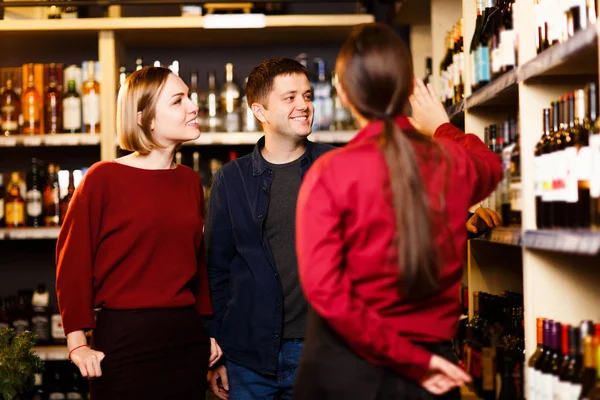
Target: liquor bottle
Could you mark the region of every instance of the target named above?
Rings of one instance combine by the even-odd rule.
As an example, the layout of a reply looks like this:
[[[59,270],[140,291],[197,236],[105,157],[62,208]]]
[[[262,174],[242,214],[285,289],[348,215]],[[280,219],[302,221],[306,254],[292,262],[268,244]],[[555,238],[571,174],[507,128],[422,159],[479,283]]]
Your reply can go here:
[[[466,326],[466,338],[463,344],[462,355],[463,364],[465,371],[473,375],[472,358],[472,346],[474,339],[474,333],[475,327],[478,322],[479,318],[479,292],[475,291],[473,294],[473,316],[468,322]]]
[[[82,122],[82,103],[81,98],[77,92],[75,80],[69,80],[67,85],[68,89],[63,98],[63,119],[64,131],[68,133],[77,133],[81,132]]]
[[[62,323],[62,319],[57,305],[55,305],[52,312],[51,317],[51,333],[52,343],[55,345],[65,345],[67,342]]]
[[[101,115],[100,106],[100,84],[95,79],[95,61],[88,61],[87,66],[87,79],[82,86],[82,102],[83,116],[84,132],[87,133],[96,134],[100,133],[100,113]]]
[[[137,57],[135,63],[136,66],[135,70],[138,71],[144,68],[143,58],[141,57]]]
[[[26,67],[28,72],[28,77],[27,86],[22,95],[21,101],[24,125],[23,126],[23,133],[29,135],[36,135],[41,134],[41,97],[35,87],[34,74],[34,65],[29,63]]]
[[[218,94],[216,79],[216,71],[211,69],[208,73],[207,107],[208,115],[208,131],[213,132],[219,132],[222,128],[222,123],[220,105]]]
[[[545,20],[547,24],[547,47],[550,47],[560,42],[565,35],[563,33],[566,28],[566,19],[563,12],[565,10],[556,2],[551,2],[547,0],[542,1],[542,11],[544,14]]]
[[[562,346],[561,347],[562,324],[557,322],[554,325],[552,332],[552,340],[553,352],[549,370],[549,374],[551,375],[551,392],[552,396],[558,393],[560,389],[560,384],[559,380],[560,368],[562,364],[563,359]]]
[[[20,179],[18,171],[11,174],[11,180],[8,186],[8,194],[6,198],[5,211],[5,218],[6,226],[10,228],[25,226],[26,221],[25,218],[25,202],[21,194],[20,187]]]
[[[16,334],[18,335],[31,330],[31,320],[30,316],[31,312],[31,295],[29,291],[19,290],[17,297],[17,302],[12,322],[13,329],[14,329]]]
[[[574,94],[567,94],[567,104],[565,122],[565,126],[563,135],[565,171],[563,177],[565,183],[564,185],[565,213],[563,217],[564,227],[572,228],[577,226],[578,216],[577,217],[578,204],[578,193],[577,150],[574,138],[574,133],[578,132],[578,128],[576,128],[574,120]]]
[[[529,359],[527,366],[527,392],[526,399],[533,399],[537,397],[536,394],[537,383],[539,380],[539,370],[536,369],[536,365],[544,353],[544,318],[536,318],[536,340],[537,344],[536,349]]]
[[[473,91],[478,87],[480,79],[479,74],[479,54],[477,51],[479,42],[479,38],[483,25],[483,0],[475,0],[476,8],[476,16],[475,28],[473,36],[470,43],[469,55],[470,59],[470,64],[472,68],[471,79],[472,79],[470,83]]]
[[[518,129],[518,124],[516,118],[511,118],[508,122],[510,141],[513,145],[510,157],[510,225],[520,226],[522,221],[522,193],[521,172],[520,143]]]
[[[26,203],[27,225],[31,227],[39,227],[44,226],[43,213],[43,205],[42,184],[40,174],[40,166],[37,159],[33,158],[31,162],[31,168],[27,177],[28,182],[27,184]]]
[[[583,400],[588,399],[589,394],[595,385],[596,371],[596,363],[595,350],[592,336],[588,336],[583,340],[584,348],[584,368],[580,376],[581,392],[578,399]]]
[[[487,24],[486,30],[487,34],[487,38],[490,60],[490,80],[496,79],[501,74],[502,58],[502,52],[500,46],[500,41],[499,34],[502,21],[502,9],[503,7],[502,0],[494,0],[494,7],[490,14]]]
[[[60,195],[58,179],[58,166],[52,163],[48,164],[47,181],[44,190],[44,218],[45,226],[60,226]]]
[[[31,302],[32,308],[31,329],[37,336],[36,344],[41,345],[46,345],[50,343],[50,327],[48,310],[49,302],[49,294],[44,284],[39,284],[37,289],[33,294],[32,300]]]
[[[13,88],[13,76],[11,72],[6,81],[5,89],[0,95],[0,134],[7,136],[11,135],[20,133],[19,122],[19,117],[21,113],[21,102],[18,95],[15,92]]]
[[[74,177],[74,172],[69,170],[69,182],[68,186],[67,193],[60,201],[60,226],[62,224],[66,215],[75,190]]]
[[[318,78],[314,88],[314,101],[313,99],[314,108],[313,131],[324,130],[328,130],[332,120],[333,109],[331,96],[332,90],[331,81],[327,79],[326,68],[326,64],[324,60],[317,57],[314,61],[318,72],[317,76]]]
[[[591,150],[589,144],[590,120],[591,108],[595,108],[596,101],[596,84],[594,83],[586,86],[585,90],[577,90],[575,93],[576,99],[575,126],[571,133],[577,149],[577,160],[576,167],[578,199],[576,214],[577,216],[576,227],[589,228],[591,224],[590,217],[590,176],[592,168],[592,163]],[[595,110],[593,113],[595,118],[596,113]]]
[[[340,97],[337,92],[336,88],[339,83],[337,74],[334,72],[332,75],[332,92],[333,112],[333,116],[332,125],[330,126],[330,130],[335,130],[339,131],[348,130],[353,128],[353,122],[351,113],[349,109],[344,106]]]
[[[566,98],[562,96],[561,100],[555,103],[555,109],[553,113],[554,123],[554,128],[552,138],[550,145],[552,161],[550,165],[552,172],[552,188],[553,210],[553,223],[552,227],[564,227],[565,205],[566,207],[564,192],[564,188],[567,168],[564,153],[564,135],[565,125],[564,121],[565,113]],[[558,126],[555,124],[558,120]]]
[[[119,88],[122,87],[126,80],[128,75],[127,71],[127,67],[123,65],[124,66],[119,67]]]
[[[190,73],[190,99],[198,108],[197,118],[197,122],[200,127],[206,125],[205,116],[206,118],[204,105],[201,102],[201,94],[198,85],[198,70],[195,68],[193,68]]]
[[[581,369],[581,357],[579,357],[580,339],[580,331],[579,327],[570,327],[568,332],[569,338],[569,346],[568,365],[559,378],[561,384],[560,393],[561,398],[567,399],[574,398],[572,394],[574,391],[574,383],[577,379],[579,372]]]
[[[589,145],[591,153],[591,158],[590,189],[590,217],[592,230],[596,231],[600,230],[600,120],[597,113],[597,103],[594,107],[590,107],[589,138]],[[590,105],[592,104],[592,97],[591,92],[590,93]],[[596,118],[593,118],[592,113],[596,112]],[[593,100],[596,101],[596,96],[594,96]]]
[[[251,108],[251,105],[248,104],[247,96],[245,92],[241,100],[240,110],[242,117],[242,130],[245,132],[253,132],[258,131],[258,121],[255,117]],[[246,85],[248,78],[246,78],[245,83]]]
[[[596,360],[596,379],[595,384],[591,391],[589,392],[588,397],[589,400],[600,400],[600,345],[596,345],[596,355],[595,353]]]
[[[485,0],[484,2],[485,8],[482,28],[478,40],[479,42],[477,48],[478,53],[475,61],[478,63],[478,76],[479,80],[477,88],[483,87],[491,80],[490,57],[490,50],[488,46],[489,40],[492,34],[492,26],[490,23],[490,18],[495,10],[495,0]]]
[[[4,176],[1,172],[0,175],[0,227],[4,227],[5,225],[5,193],[4,180]]]
[[[241,128],[239,109],[240,97],[240,91],[239,86],[235,83],[234,78],[233,64],[228,62],[225,66],[225,82],[221,90],[220,99],[221,97],[222,108],[224,115],[224,123],[225,131],[230,132],[239,132]]]
[[[453,76],[452,69],[452,31],[447,31],[445,39],[445,47],[446,49],[445,54],[440,64],[440,91],[441,101],[444,106],[447,107],[452,104],[452,97],[453,93],[450,93],[449,88],[453,86],[452,80]]]
[[[564,20],[566,20],[567,24],[566,28],[567,32],[567,37],[572,37],[574,34],[583,29],[586,29],[588,25],[588,8],[586,0],[575,0],[570,2],[570,4],[566,4],[566,7]]]
[[[580,334],[577,365],[579,368],[574,372],[574,376],[572,382],[572,388],[571,398],[579,399],[583,391],[583,382],[582,377],[584,376],[586,367],[585,364],[585,345],[586,339],[591,338],[594,334],[594,324],[590,321],[582,321],[580,325]]]
[[[513,18],[513,14],[514,0],[507,0],[504,5],[502,16],[502,24],[500,30],[500,45],[502,56],[501,72],[504,73],[513,69],[517,66],[517,46],[516,30],[514,29]]]
[[[544,399],[549,397],[544,397],[547,393],[545,387],[551,388],[551,380],[549,375],[547,375],[546,370],[551,360],[552,352],[552,345],[550,332],[553,321],[549,320],[544,320],[543,325],[543,337],[544,349],[542,354],[535,363],[536,376],[534,381],[536,386],[535,389],[535,399],[540,398]]]
[[[453,63],[454,77],[454,91],[455,95],[453,103],[456,104],[462,101],[465,95],[464,70],[465,63],[464,58],[464,26],[463,19],[460,20],[457,27],[457,38],[454,49]]]
[[[45,110],[44,117],[46,133],[51,134],[60,133],[63,128],[62,117],[63,119],[62,104],[62,95],[58,89],[57,72],[57,65],[52,63],[48,68],[48,87],[46,88],[45,101]]]

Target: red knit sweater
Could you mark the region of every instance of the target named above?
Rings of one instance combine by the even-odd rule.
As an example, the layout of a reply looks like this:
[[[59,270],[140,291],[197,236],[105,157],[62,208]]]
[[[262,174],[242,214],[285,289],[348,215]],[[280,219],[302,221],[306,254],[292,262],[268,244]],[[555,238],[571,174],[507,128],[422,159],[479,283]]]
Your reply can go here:
[[[100,307],[115,309],[163,308],[195,305],[201,314],[212,314],[211,309],[203,244],[204,202],[202,186],[198,175],[191,169],[180,165],[170,170],[147,170],[124,165],[113,161],[95,163],[86,173],[74,195],[60,232],[57,244],[57,268],[56,289],[65,333],[95,328],[93,309]]]

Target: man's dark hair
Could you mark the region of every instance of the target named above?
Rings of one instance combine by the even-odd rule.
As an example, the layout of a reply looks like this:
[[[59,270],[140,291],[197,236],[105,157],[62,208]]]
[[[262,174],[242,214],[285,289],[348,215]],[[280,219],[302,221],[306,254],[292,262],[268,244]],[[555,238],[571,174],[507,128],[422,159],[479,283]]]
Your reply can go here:
[[[251,71],[246,84],[246,92],[247,102],[250,107],[254,103],[259,103],[266,107],[267,97],[273,89],[275,77],[282,75],[303,74],[308,77],[308,70],[301,64],[294,60],[286,58],[275,58],[263,61]]]

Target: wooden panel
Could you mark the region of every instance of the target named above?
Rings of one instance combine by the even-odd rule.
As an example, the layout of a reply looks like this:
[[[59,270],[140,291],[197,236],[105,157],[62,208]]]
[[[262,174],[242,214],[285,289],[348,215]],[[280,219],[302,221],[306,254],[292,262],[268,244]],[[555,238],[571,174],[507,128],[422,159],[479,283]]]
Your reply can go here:
[[[101,160],[111,160],[115,158],[116,134],[115,127],[116,115],[116,98],[118,87],[118,77],[117,48],[113,31],[101,31],[99,34],[99,56],[102,80],[101,95]]]

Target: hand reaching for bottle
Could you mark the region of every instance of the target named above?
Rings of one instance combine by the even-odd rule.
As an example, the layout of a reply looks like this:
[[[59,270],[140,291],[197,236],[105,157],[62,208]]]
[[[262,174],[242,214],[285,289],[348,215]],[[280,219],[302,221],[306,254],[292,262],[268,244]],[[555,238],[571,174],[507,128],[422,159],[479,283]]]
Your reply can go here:
[[[430,361],[428,373],[420,382],[420,385],[429,392],[435,395],[442,395],[456,388],[458,388],[470,382],[471,378],[466,372],[456,365],[445,359],[437,355],[433,355]]]
[[[445,109],[441,103],[437,94],[430,84],[426,86],[421,79],[415,79],[413,93],[409,99],[412,109],[412,118],[409,119],[414,128],[421,133],[428,136],[433,136],[438,127],[445,123],[449,123],[449,119]]]

